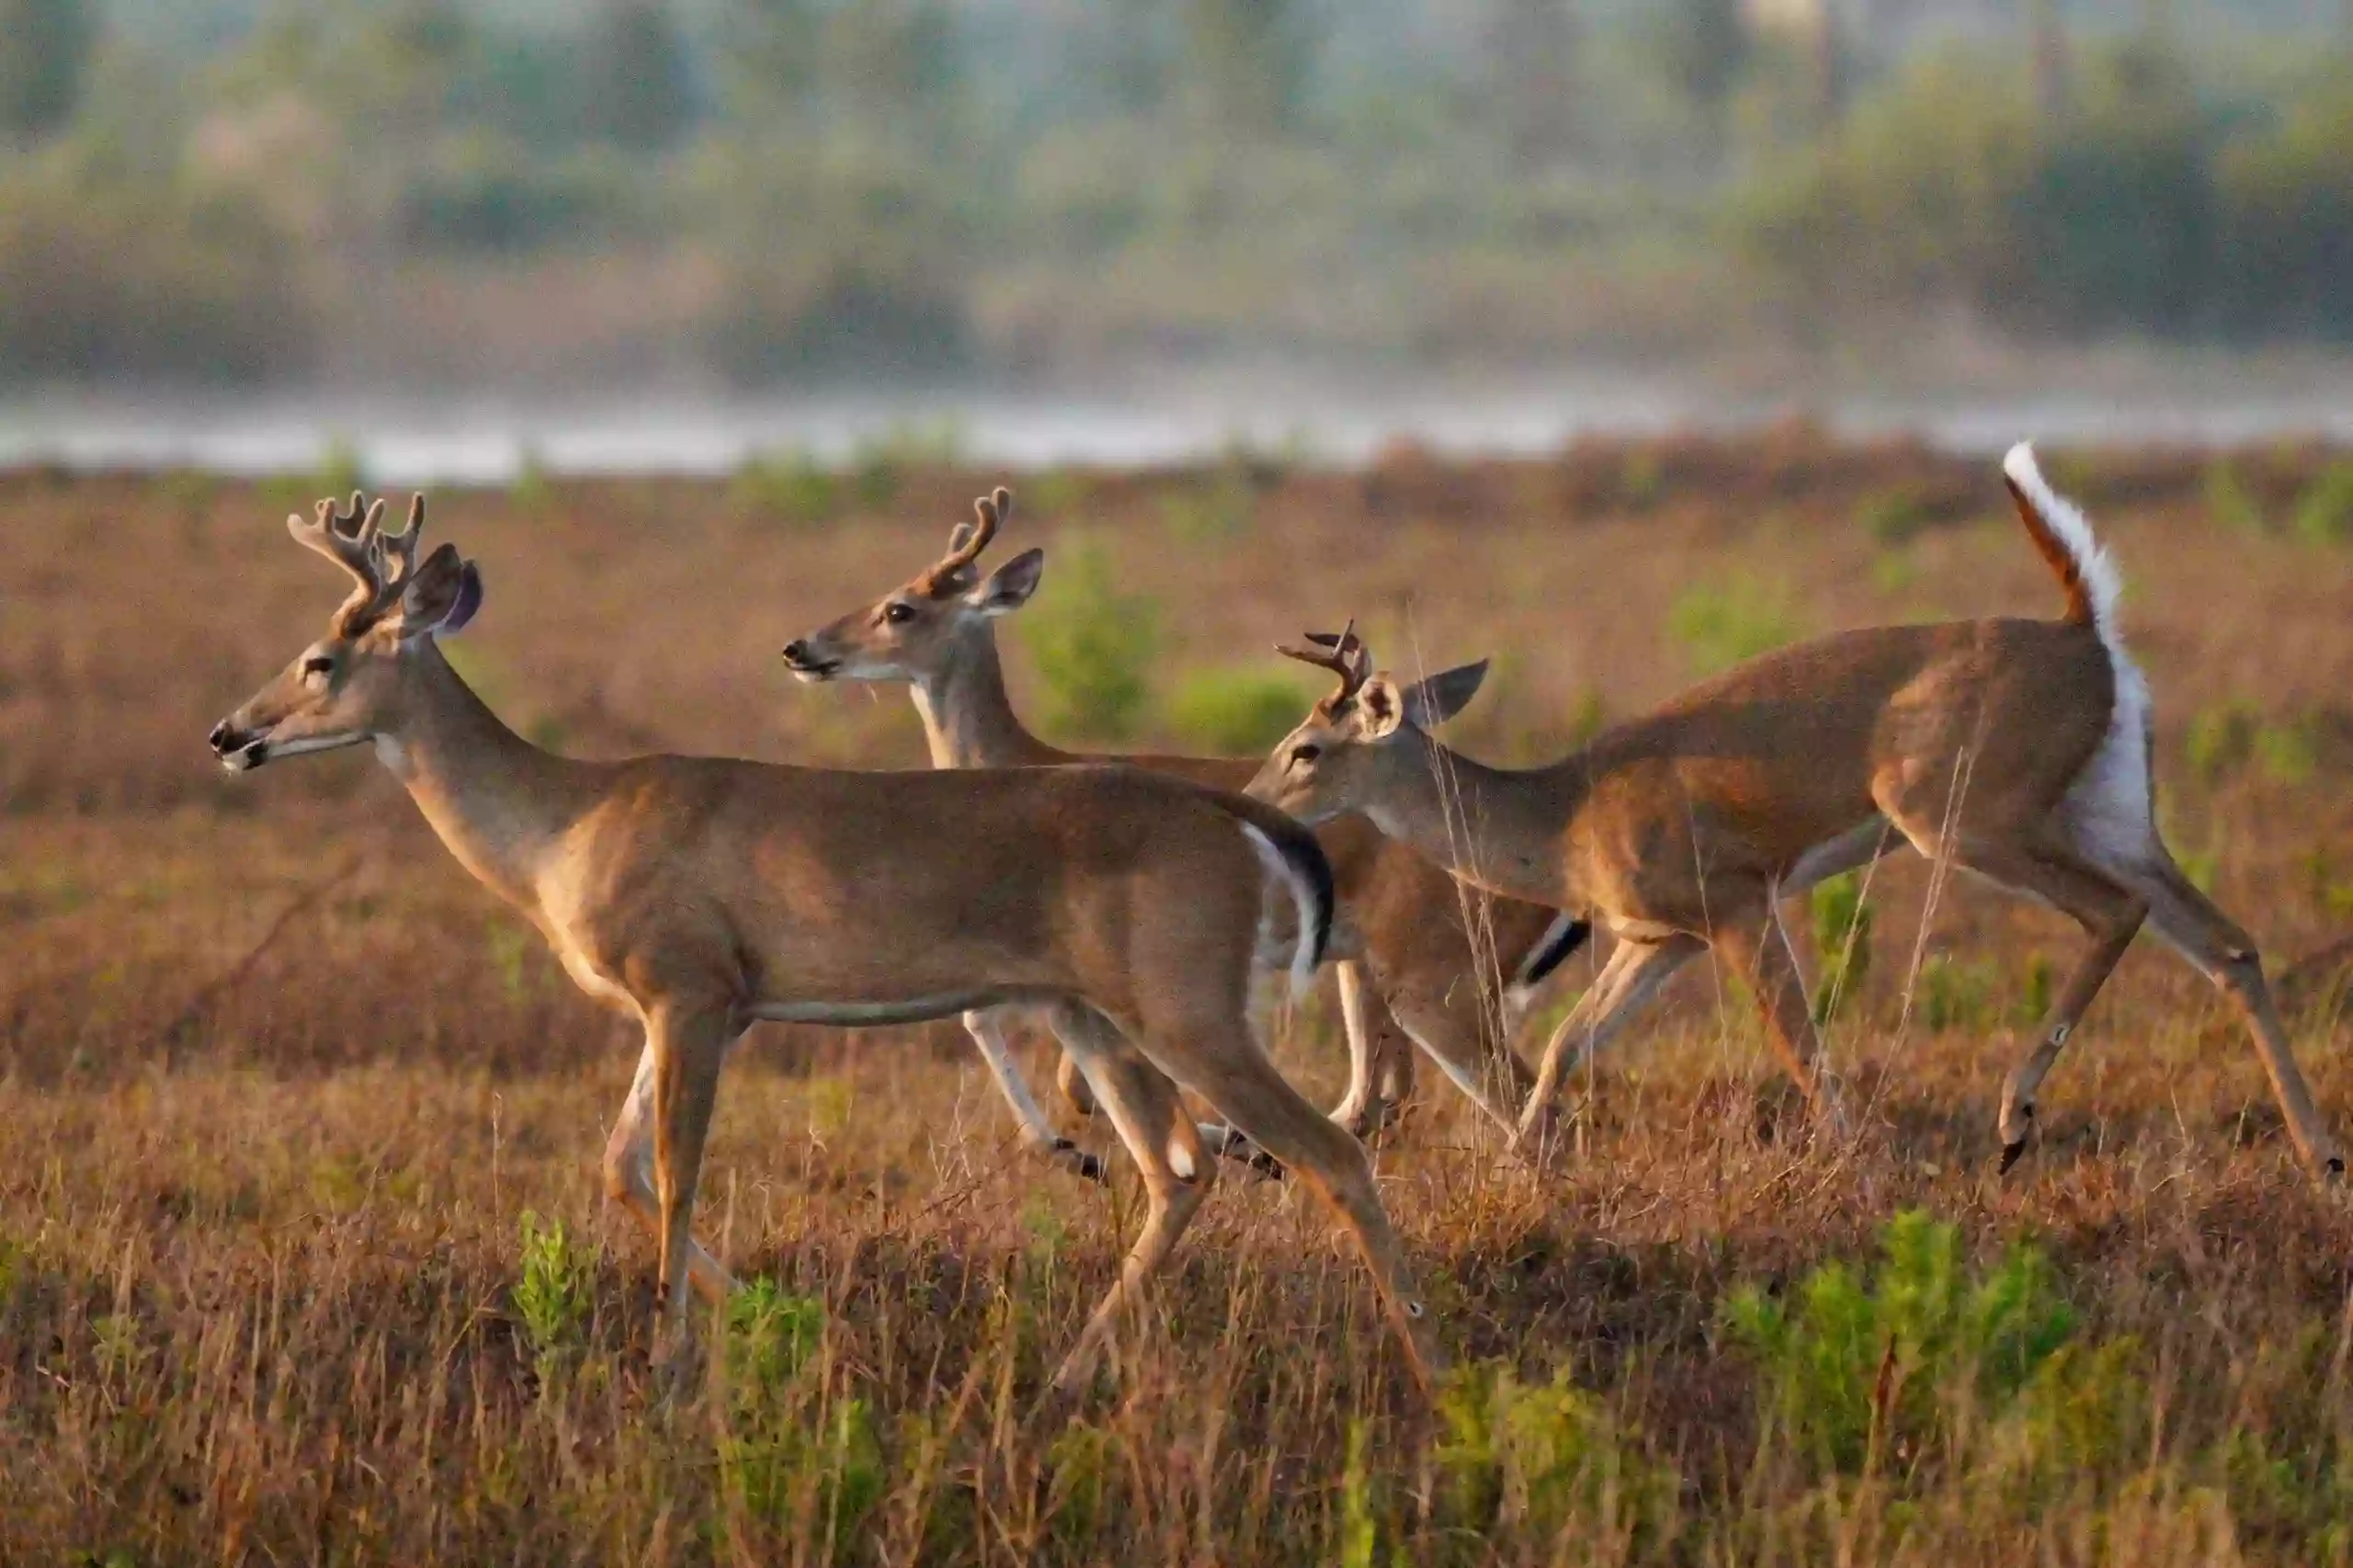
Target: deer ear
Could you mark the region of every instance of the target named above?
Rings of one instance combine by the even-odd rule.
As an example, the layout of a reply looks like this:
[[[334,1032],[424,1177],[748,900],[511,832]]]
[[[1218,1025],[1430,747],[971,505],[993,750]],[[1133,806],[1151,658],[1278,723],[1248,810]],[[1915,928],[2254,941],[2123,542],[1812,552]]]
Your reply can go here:
[[[1043,549],[1032,548],[1011,559],[986,578],[971,597],[971,602],[983,615],[995,617],[1018,609],[1033,596],[1041,580],[1045,556]]]
[[[1488,672],[1489,662],[1484,659],[1432,675],[1407,690],[1404,695],[1406,714],[1418,728],[1434,729],[1460,712],[1474,698]]]
[[[1405,697],[1390,678],[1384,676],[1373,676],[1360,687],[1353,699],[1362,716],[1361,732],[1366,740],[1384,741],[1397,732],[1405,717]]]
[[[483,597],[482,580],[473,563],[462,561],[453,544],[444,541],[415,570],[401,597],[401,637],[404,642],[437,633],[452,633],[460,630],[479,609]]]

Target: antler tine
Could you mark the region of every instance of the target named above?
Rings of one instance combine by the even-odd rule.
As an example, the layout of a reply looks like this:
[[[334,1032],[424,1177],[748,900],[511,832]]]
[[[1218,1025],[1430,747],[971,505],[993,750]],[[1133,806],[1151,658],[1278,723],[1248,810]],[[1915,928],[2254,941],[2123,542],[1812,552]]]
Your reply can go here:
[[[942,576],[955,573],[973,563],[993,540],[1005,516],[1009,515],[1011,492],[1000,485],[992,495],[976,498],[974,505],[976,524],[969,535],[933,567],[934,576]]]
[[[306,522],[299,514],[289,515],[289,532],[297,541],[333,561],[354,579],[359,591],[372,597],[380,588],[380,576],[367,537],[367,525],[362,519],[362,497],[355,491],[351,514],[347,517],[339,514],[333,497],[320,500],[314,509],[314,520]]]
[[[1333,672],[1340,678],[1339,689],[1325,703],[1333,707],[1353,696],[1370,676],[1370,654],[1364,644],[1354,636],[1352,617],[1338,635],[1307,633],[1311,646],[1305,648],[1277,644],[1279,652],[1295,660]]]
[[[396,534],[382,531],[377,524],[384,505],[380,499],[371,513],[369,539],[380,590],[404,581],[413,569],[425,519],[426,502],[422,493],[413,493],[404,529]]]

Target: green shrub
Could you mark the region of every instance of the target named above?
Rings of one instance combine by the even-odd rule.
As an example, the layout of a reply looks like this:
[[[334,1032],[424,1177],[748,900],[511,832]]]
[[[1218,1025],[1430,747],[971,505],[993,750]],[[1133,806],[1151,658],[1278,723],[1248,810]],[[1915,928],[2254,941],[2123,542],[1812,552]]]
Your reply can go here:
[[[1607,728],[1609,721],[1607,699],[1598,687],[1588,685],[1582,691],[1569,719],[1569,742],[1574,747],[1587,744]]]
[[[536,449],[528,445],[520,451],[516,471],[507,486],[508,502],[519,512],[533,517],[544,514],[552,506],[554,499],[553,486]]]
[[[1342,1514],[1339,1561],[1342,1568],[1376,1568],[1380,1559],[1381,1522],[1367,1467],[1368,1425],[1361,1417],[1349,1423],[1342,1484]]]
[[[1105,1506],[1117,1473],[1117,1455],[1110,1435],[1097,1428],[1074,1426],[1060,1433],[1047,1449],[1046,1467],[1048,1481],[1046,1506],[1048,1521],[1056,1538],[1073,1548],[1091,1542],[1105,1519]]]
[[[2026,984],[2010,1012],[2013,1024],[2020,1028],[2031,1028],[2048,1016],[2055,999],[2056,969],[2047,955],[2038,952],[2030,956],[2026,973]]]
[[[844,486],[841,480],[803,449],[752,454],[739,466],[729,487],[730,501],[739,510],[768,517],[796,528],[830,522],[843,510]]]
[[[1303,720],[1313,699],[1305,687],[1281,672],[1245,668],[1199,669],[1187,674],[1165,702],[1168,728],[1189,746],[1215,756],[1244,756],[1264,755]]]
[[[1108,554],[1094,542],[1080,539],[1063,545],[1054,576],[1017,623],[1041,681],[1048,725],[1064,733],[1089,740],[1120,741],[1140,731],[1151,703],[1151,672],[1161,648],[1158,605],[1150,595],[1121,592]]]
[[[529,1210],[521,1217],[520,1276],[512,1292],[514,1306],[543,1382],[549,1381],[581,1347],[591,1306],[595,1259],[594,1248],[573,1238],[561,1220],[546,1221]]]
[[[1564,1371],[1547,1385],[1523,1385],[1506,1365],[1484,1363],[1463,1367],[1439,1395],[1438,1415],[1443,1434],[1431,1453],[1437,1470],[1438,1514],[1449,1527],[1485,1536],[1499,1525],[1515,1525],[1532,1540],[1554,1540],[1574,1528],[1583,1537],[1598,1533],[1651,1552],[1667,1546],[1677,1530],[1677,1506],[1681,1482],[1673,1470],[1644,1456],[1592,1396],[1574,1387]]]
[[[1668,625],[1671,635],[1684,648],[1694,675],[1707,676],[1804,637],[1807,626],[1791,603],[1787,588],[1741,573],[1717,584],[1695,584],[1681,594],[1670,608]]]
[[[1966,962],[1933,954],[1921,964],[1914,989],[1914,1005],[1924,1026],[1933,1032],[1954,1028],[1981,1032],[1990,1025],[1995,1015],[1995,972],[1985,961]]]
[[[1663,499],[1665,489],[1664,463],[1658,451],[1646,447],[1638,447],[1626,451],[1620,460],[1616,486],[1619,504],[1627,510],[1643,512],[1652,509]]]
[[[1900,486],[1866,497],[1859,508],[1856,520],[1873,541],[1884,546],[1899,545],[1909,540],[1929,523],[1931,511],[1916,487]]]
[[[2249,703],[2235,699],[2224,704],[2202,708],[2192,715],[2185,738],[2186,757],[2194,774],[2211,785],[2244,763],[2248,756],[2258,718]]]
[[[536,932],[508,920],[495,919],[488,926],[485,937],[489,962],[500,980],[502,990],[509,1003],[520,1004],[529,998],[531,988],[529,958],[538,939]]]
[[[821,1301],[786,1293],[770,1279],[755,1279],[728,1301],[721,1346],[726,1387],[718,1459],[726,1493],[747,1513],[774,1526],[793,1528],[812,1519],[833,1557],[843,1555],[885,1492],[886,1473],[871,1413],[864,1399],[844,1396],[827,1403],[809,1377],[825,1333],[825,1312]]]
[[[2291,524],[2297,536],[2312,544],[2327,546],[2353,542],[2353,461],[2338,460],[2328,465],[2298,499]]]
[[[2310,722],[2290,722],[2277,724],[2268,723],[2257,726],[2253,736],[2253,754],[2264,777],[2273,783],[2293,786],[2309,782],[2319,770],[2319,739]]]
[[[1819,977],[1813,1009],[1816,1024],[1827,1024],[1865,983],[1870,970],[1872,913],[1864,899],[1864,883],[1860,872],[1850,872],[1817,884],[1810,892],[1810,904],[1819,960]]]
[[[2208,464],[2203,476],[2204,506],[2211,521],[2242,535],[2256,536],[2268,532],[2268,524],[2258,503],[2245,488],[2234,464],[2227,459],[2217,459]]]
[[[2014,1246],[1996,1268],[1972,1280],[1964,1272],[1958,1230],[1910,1210],[1891,1221],[1882,1233],[1881,1261],[1869,1278],[1836,1261],[1815,1267],[1781,1300],[1745,1286],[1729,1298],[1722,1312],[1729,1334],[1755,1359],[1764,1405],[1790,1441],[1822,1471],[1853,1474],[1876,1454],[1949,1445],[1961,1410],[2001,1415],[2075,1334],[2076,1320],[2041,1253]]]
[[[756,1402],[774,1398],[797,1377],[823,1342],[826,1316],[822,1301],[784,1292],[773,1280],[763,1278],[753,1280],[727,1300],[722,1352],[732,1396],[740,1401]]]
[[[306,483],[313,495],[336,497],[338,509],[348,504],[348,498],[356,492],[371,491],[370,479],[356,444],[340,433],[329,436]],[[390,498],[386,498],[389,527],[402,527],[404,517],[393,517]]]
[[[1257,494],[1245,463],[1232,460],[1221,465],[1205,478],[1188,483],[1161,496],[1160,506],[1164,525],[1173,539],[1189,545],[1221,544],[1246,535],[1255,520]]]

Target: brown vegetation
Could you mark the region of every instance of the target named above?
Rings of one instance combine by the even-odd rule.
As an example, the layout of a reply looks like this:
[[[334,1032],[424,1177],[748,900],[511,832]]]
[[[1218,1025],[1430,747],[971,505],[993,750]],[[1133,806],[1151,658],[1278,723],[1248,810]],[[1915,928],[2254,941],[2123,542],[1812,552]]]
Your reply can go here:
[[[661,1409],[649,1371],[651,1248],[600,1200],[595,1163],[636,1047],[445,854],[364,752],[222,778],[201,741],[224,709],[313,636],[341,590],[278,526],[305,493],[179,478],[72,480],[28,472],[0,479],[0,1562],[2321,1562],[2353,1552],[2353,1214],[2299,1176],[2249,1050],[2208,987],[2147,942],[2130,955],[2044,1095],[2040,1139],[2009,1177],[1994,1176],[1995,1092],[2023,1044],[2038,972],[2076,940],[2058,917],[1954,884],[1920,930],[1927,878],[1893,863],[1870,884],[1879,961],[1828,1034],[1861,1115],[1851,1144],[1804,1143],[1731,983],[1702,969],[1586,1083],[1574,1158],[1541,1179],[1500,1160],[1490,1131],[1435,1074],[1380,1162],[1385,1192],[1459,1359],[1501,1358],[1519,1382],[1430,1414],[1413,1400],[1362,1274],[1296,1192],[1229,1178],[1081,1421],[1051,1442],[1017,1417],[1113,1269],[1137,1199],[1037,1170],[954,1026],[851,1035],[763,1027],[743,1045],[722,1099],[702,1227],[741,1272],[776,1282],[722,1343],[709,1394]],[[1030,476],[1012,546],[1086,532],[1161,609],[1160,683],[1352,613],[1391,658],[1503,658],[1456,738],[1485,756],[1536,756],[1667,693],[1742,636],[1947,614],[2055,613],[2054,589],[2006,510],[1995,466],[1781,429],[1748,441],[1581,447],[1555,461],[1461,467],[1400,451],[1368,472]],[[489,603],[452,653],[517,728],[582,753],[660,746],[801,760],[919,766],[916,723],[899,699],[790,687],[778,647],[927,560],[992,474],[920,472],[851,491],[828,523],[800,523],[745,486],[611,482],[437,494],[438,525],[483,564]],[[2323,539],[2218,527],[2198,455],[2046,454],[2125,565],[2128,633],[2157,691],[2160,798],[2171,839],[2282,969],[2302,954],[2293,1039],[2332,1121],[2353,1129],[2340,946],[2353,924],[2353,556]],[[1725,1311],[1741,1286],[1834,1300],[1815,1267],[1870,1258],[1881,1225],[1908,1207],[1956,1222],[1972,1271],[2031,1240],[2075,1324],[2069,1350],[2011,1408],[1940,1372],[1934,1416],[1908,1415],[1906,1380],[1943,1365],[1868,1334],[1852,1348],[1873,1426],[1858,1461],[1817,1442]],[[1344,1076],[1328,997],[1283,1019],[1278,1059],[1327,1101]],[[2308,492],[2329,453],[2270,449],[2237,458],[2241,482],[2275,515]],[[1214,486],[1239,522],[1203,538],[1170,502]],[[2200,749],[2191,733],[2214,713],[2246,744]]]

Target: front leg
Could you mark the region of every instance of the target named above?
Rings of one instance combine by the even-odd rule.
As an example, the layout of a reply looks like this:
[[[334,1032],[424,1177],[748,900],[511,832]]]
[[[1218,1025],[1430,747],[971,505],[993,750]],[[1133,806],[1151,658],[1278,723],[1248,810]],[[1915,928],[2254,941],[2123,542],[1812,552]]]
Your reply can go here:
[[[609,1136],[604,1155],[603,1171],[607,1196],[634,1218],[658,1243],[662,1233],[654,1173],[654,1119],[655,1052],[649,1034],[627,1096]],[[695,1290],[708,1301],[721,1301],[737,1288],[737,1280],[711,1255],[688,1239],[688,1274]]]
[[[659,1219],[660,1267],[658,1300],[672,1353],[684,1350],[690,1333],[686,1311],[691,1256],[698,1249],[691,1236],[691,1215],[725,1050],[735,1034],[726,1004],[696,997],[658,1000],[646,1010],[649,1045],[654,1065],[654,1182]]]
[[[1022,1142],[1031,1152],[1091,1181],[1108,1182],[1108,1174],[1100,1158],[1080,1150],[1074,1141],[1056,1132],[1029,1088],[1005,1037],[1002,1024],[1005,1009],[972,1009],[962,1014],[963,1023],[1020,1124]]]

